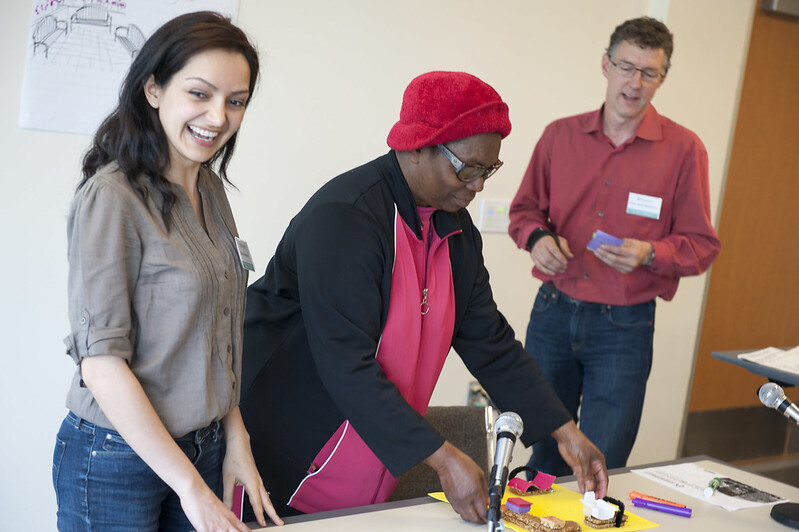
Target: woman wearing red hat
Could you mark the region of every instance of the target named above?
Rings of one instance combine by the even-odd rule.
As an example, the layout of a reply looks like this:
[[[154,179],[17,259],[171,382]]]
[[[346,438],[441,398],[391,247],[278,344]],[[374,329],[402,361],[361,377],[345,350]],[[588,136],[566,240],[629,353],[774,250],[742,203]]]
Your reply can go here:
[[[446,357],[452,346],[500,408],[517,411],[525,421],[524,442],[527,446],[550,433],[560,441],[564,456],[587,487],[603,495],[608,481],[601,453],[581,434],[494,304],[483,259],[481,238],[465,208],[502,163],[498,159],[501,140],[511,132],[507,106],[493,88],[472,75],[459,72],[431,72],[415,78],[405,91],[400,117],[388,136],[389,153],[331,180],[318,191],[291,222],[263,276],[247,290],[241,410],[251,437],[254,456],[278,511],[306,513],[385,502],[396,485],[396,477],[423,460],[437,471],[446,495],[463,519],[485,523],[487,483],[481,468],[427,425],[423,417]]]

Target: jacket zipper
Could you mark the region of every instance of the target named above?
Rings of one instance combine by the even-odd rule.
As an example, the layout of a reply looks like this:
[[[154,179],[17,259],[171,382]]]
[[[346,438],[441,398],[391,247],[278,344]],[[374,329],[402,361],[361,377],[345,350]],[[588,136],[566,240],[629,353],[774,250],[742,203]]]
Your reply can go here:
[[[422,294],[422,301],[420,305],[421,315],[424,316],[428,313],[430,309],[428,301],[428,266],[429,256],[433,238],[433,232],[432,215],[429,219],[429,226],[427,248],[425,253],[424,266],[424,280]]]

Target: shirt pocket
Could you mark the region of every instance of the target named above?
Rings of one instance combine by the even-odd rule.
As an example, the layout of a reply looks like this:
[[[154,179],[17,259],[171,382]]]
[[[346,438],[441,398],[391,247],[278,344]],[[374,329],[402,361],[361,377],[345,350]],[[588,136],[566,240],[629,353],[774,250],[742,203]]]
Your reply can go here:
[[[138,282],[140,285],[154,287],[160,290],[190,291],[197,289],[200,282],[197,272],[197,268],[188,251],[181,246],[168,242],[159,242],[148,246],[143,250],[143,254]]]

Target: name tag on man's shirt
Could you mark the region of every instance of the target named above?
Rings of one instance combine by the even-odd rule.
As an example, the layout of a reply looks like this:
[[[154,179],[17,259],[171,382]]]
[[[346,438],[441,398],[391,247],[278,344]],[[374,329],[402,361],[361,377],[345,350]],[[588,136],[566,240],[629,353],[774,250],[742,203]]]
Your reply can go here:
[[[658,220],[660,216],[661,207],[663,202],[662,198],[630,192],[628,198],[626,212],[630,214]]]

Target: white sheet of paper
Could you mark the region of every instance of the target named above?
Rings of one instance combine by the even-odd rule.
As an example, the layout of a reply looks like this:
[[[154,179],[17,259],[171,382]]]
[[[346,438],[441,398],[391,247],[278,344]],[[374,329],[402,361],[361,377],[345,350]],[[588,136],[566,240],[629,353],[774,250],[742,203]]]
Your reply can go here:
[[[760,350],[738,355],[738,358],[790,373],[799,374],[799,346],[788,350],[784,350],[774,347],[769,347]]]
[[[25,33],[28,51],[20,104],[19,127],[89,135],[93,134],[102,121],[117,105],[120,86],[131,64],[131,54],[116,36],[132,23],[147,37],[165,22],[181,14],[201,10],[213,10],[228,16],[235,22],[239,4],[238,0],[110,0],[84,5],[84,0],[62,0],[58,2],[45,2],[33,0],[29,27]],[[83,23],[73,18],[80,9],[89,6],[94,10],[92,21]],[[34,47],[37,38],[43,43]]]
[[[690,496],[721,507],[729,511],[770,505],[787,500],[729,478],[725,475],[691,463],[631,470],[636,474]],[[710,497],[705,497],[703,493],[709,482],[716,477],[723,479],[723,485]]]

